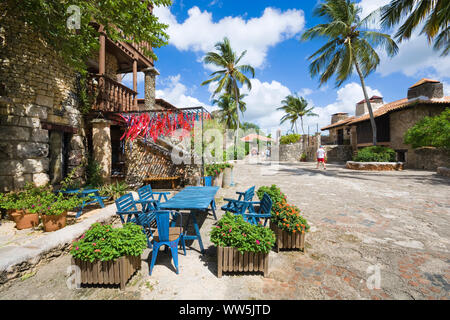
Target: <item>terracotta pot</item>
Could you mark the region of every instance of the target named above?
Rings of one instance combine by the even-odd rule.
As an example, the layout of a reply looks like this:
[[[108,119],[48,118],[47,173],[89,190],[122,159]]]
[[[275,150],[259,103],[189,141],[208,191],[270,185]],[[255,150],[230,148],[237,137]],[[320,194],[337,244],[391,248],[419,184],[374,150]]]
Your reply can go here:
[[[18,230],[29,229],[35,227],[39,224],[39,216],[37,213],[31,214],[26,212],[22,210],[18,211],[14,211],[8,214],[12,217],[12,218],[15,223],[16,223],[16,227]]]
[[[42,220],[45,232],[53,232],[61,229],[65,227],[67,221],[66,216],[67,218],[67,212],[64,213],[60,215],[42,215]]]

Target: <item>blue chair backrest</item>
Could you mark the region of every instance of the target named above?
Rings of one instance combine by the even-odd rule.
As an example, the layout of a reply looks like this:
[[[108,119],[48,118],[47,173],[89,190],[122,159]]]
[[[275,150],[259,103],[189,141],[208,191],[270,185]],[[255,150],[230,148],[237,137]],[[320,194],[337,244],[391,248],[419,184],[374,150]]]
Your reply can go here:
[[[118,211],[126,212],[129,211],[138,211],[137,207],[132,194],[130,193],[129,193],[116,200],[115,202],[117,210]]]
[[[158,231],[159,242],[165,242],[169,241],[169,237],[170,219],[170,211],[157,211],[156,214],[157,227]]]
[[[254,186],[250,188],[245,192],[244,199],[244,201],[252,201],[252,200],[254,196],[255,190],[255,186]]]
[[[260,214],[269,214],[271,213],[272,205],[273,205],[272,201],[270,197],[267,193],[264,193],[264,195],[260,203]]]
[[[141,200],[145,200],[154,199],[153,196],[153,192],[151,186],[152,185],[147,185],[143,187],[139,189],[138,188],[138,193],[139,197]]]

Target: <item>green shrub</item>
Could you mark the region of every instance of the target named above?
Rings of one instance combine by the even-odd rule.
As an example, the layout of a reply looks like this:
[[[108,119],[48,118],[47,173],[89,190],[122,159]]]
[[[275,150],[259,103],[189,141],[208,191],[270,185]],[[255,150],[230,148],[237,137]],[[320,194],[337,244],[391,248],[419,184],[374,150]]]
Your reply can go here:
[[[118,181],[115,183],[101,186],[99,190],[99,192],[100,196],[107,197],[110,199],[115,200],[119,199],[120,197],[124,195],[128,192],[129,188],[128,184],[124,182],[118,182]]]
[[[245,221],[241,215],[234,215],[228,212],[223,217],[211,231],[211,241],[214,245],[224,247],[232,247],[238,249],[240,252],[269,253],[275,243],[275,235],[272,230],[261,225],[253,225]]]
[[[291,135],[282,136],[280,140],[280,144],[284,145],[297,143],[301,139],[301,135],[299,134],[289,134]]]
[[[123,256],[140,256],[147,246],[147,241],[146,237],[142,231],[142,227],[131,223],[124,224],[122,228],[114,228],[110,225],[102,225],[95,222],[87,232],[81,236],[79,240],[72,243],[70,254],[76,259],[80,259],[84,261],[94,262],[96,260],[107,261],[111,261]]]
[[[396,162],[396,152],[392,149],[387,147],[377,146],[370,146],[372,147],[367,147],[359,151],[353,160],[357,162]]]
[[[95,160],[91,157],[89,157],[88,162],[86,168],[87,181],[86,182],[87,185],[93,187],[98,187],[102,185],[103,185],[103,179],[101,171],[102,171],[101,165]]]
[[[405,144],[411,144],[413,148],[425,147],[428,146],[450,150],[450,108],[448,108],[439,115],[434,117],[426,117],[408,130],[405,134],[404,140]]]

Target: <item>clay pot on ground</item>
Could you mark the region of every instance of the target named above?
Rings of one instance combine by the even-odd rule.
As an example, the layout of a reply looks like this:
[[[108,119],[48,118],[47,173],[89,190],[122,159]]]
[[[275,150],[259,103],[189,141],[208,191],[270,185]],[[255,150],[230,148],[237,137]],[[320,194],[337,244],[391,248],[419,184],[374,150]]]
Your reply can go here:
[[[215,186],[222,187],[223,177],[223,173],[222,171],[219,175],[214,178],[213,182],[213,186]]]
[[[222,186],[223,188],[227,188],[231,186],[232,170],[232,168],[225,168],[224,172],[223,173],[223,177]]]
[[[53,232],[61,229],[65,227],[67,222],[67,212],[64,213],[60,215],[42,215],[42,220],[45,233],[46,232]]]
[[[9,213],[10,216],[16,224],[16,228],[19,230],[28,229],[38,226],[39,222],[39,215],[36,213],[27,213],[26,211],[22,210],[19,210],[10,212]]]

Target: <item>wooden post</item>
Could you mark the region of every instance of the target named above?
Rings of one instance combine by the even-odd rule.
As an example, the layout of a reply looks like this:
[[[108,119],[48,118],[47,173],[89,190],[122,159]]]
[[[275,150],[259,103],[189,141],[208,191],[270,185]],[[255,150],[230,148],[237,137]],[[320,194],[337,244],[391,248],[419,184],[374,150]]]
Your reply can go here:
[[[218,251],[218,278],[221,278],[222,276],[223,259],[223,248],[219,246],[217,249]]]
[[[101,26],[99,32],[100,32],[99,39],[100,48],[99,49],[99,72],[100,76],[98,86],[99,84],[99,90],[101,93],[100,106],[100,110],[104,110],[104,99],[103,95],[105,91],[105,80],[103,76],[105,75],[106,67],[106,39],[105,35],[103,31],[103,26]]]
[[[137,92],[138,91],[137,86],[137,72],[138,64],[137,66],[137,62],[136,58],[133,62],[133,91]],[[135,110],[137,110],[137,97],[133,97],[132,99],[133,99],[132,103]]]

